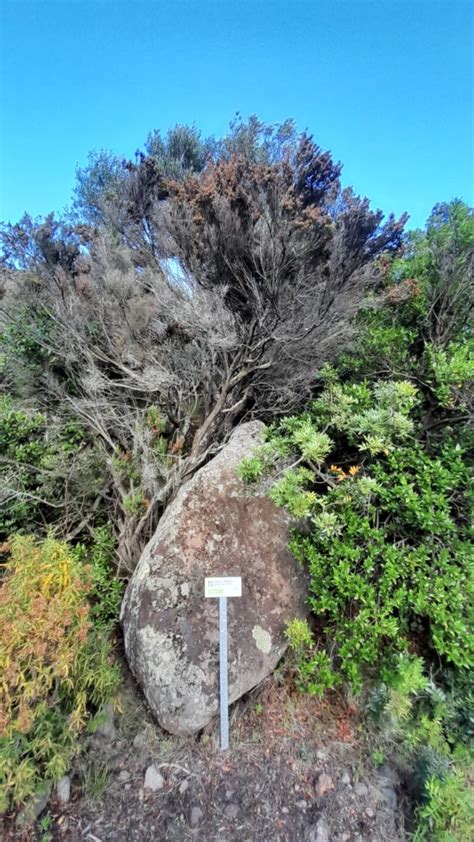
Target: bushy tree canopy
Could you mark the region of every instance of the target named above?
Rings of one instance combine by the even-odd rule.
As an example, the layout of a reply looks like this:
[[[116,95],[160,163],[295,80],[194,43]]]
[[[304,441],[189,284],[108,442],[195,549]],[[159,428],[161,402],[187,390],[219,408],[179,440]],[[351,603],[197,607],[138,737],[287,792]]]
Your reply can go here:
[[[110,478],[98,489],[96,506],[113,505],[122,561],[130,569],[164,506],[181,483],[218,448],[236,423],[249,416],[268,418],[302,405],[312,393],[318,369],[351,342],[355,317],[366,296],[380,282],[386,261],[400,250],[405,219],[383,221],[382,214],[341,184],[341,167],[306,134],[298,135],[291,120],[279,126],[266,126],[253,116],[247,123],[238,117],[223,140],[203,139],[195,127],[176,126],[166,134],[151,132],[143,151],[129,162],[104,152],[91,154],[87,167],[78,170],[73,219],[32,221],[29,217],[2,229],[6,336],[5,383],[17,400],[32,401],[47,419],[49,438],[62,447],[62,426],[74,420],[101,451]],[[68,513],[68,533],[80,530],[86,512],[80,507]],[[69,482],[76,468],[67,461]]]

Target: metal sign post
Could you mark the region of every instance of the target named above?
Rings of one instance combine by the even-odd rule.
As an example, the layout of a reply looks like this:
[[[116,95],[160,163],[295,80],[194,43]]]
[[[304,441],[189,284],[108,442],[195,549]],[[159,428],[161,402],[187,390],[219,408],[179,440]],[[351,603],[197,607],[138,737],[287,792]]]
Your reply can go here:
[[[227,597],[222,595],[219,599],[219,675],[220,697],[220,734],[221,750],[225,750],[229,748],[229,732],[228,709],[228,656],[227,651],[228,647],[227,634]]]
[[[228,645],[227,622],[227,597],[241,597],[241,577],[222,577],[218,578],[205,578],[205,596],[209,598],[219,598],[219,687],[220,709],[220,740],[221,750],[227,750],[229,746],[228,685]]]

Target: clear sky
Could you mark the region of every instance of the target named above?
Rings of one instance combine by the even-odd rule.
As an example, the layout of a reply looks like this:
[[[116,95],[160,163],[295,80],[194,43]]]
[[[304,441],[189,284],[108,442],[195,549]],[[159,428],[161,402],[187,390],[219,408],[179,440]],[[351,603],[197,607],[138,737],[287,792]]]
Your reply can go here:
[[[1,115],[0,160],[1,194],[0,219],[15,222],[26,209],[33,215],[62,210],[70,200],[76,164],[84,165],[89,149],[108,149],[130,158],[153,128],[166,129],[177,122],[197,124],[205,134],[222,135],[237,110],[245,117],[254,113],[267,122],[278,122],[290,116],[344,164],[343,180],[387,212],[408,210],[412,226],[422,225],[434,203],[460,196],[473,204],[473,0],[1,0]]]

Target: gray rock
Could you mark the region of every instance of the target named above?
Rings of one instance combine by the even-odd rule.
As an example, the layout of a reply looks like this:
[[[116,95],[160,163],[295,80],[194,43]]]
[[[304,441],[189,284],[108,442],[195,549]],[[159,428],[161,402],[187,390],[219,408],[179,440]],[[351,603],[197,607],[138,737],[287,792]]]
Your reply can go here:
[[[44,784],[34,795],[29,798],[24,807],[18,815],[15,823],[21,828],[25,828],[33,824],[47,806],[51,791],[51,786],[48,784]]]
[[[121,770],[118,775],[118,780],[121,782],[126,782],[130,779],[131,775],[129,771],[125,770]]]
[[[355,784],[354,789],[356,795],[361,797],[369,795],[368,794],[368,788],[366,784],[362,782],[359,782]]]
[[[149,741],[148,731],[149,730],[145,729],[137,733],[134,738],[132,742],[133,747],[138,750],[142,750],[148,745]]]
[[[400,782],[400,778],[397,770],[390,766],[383,764],[378,770],[378,777],[382,780],[388,784],[392,785],[394,787],[398,786]]]
[[[94,742],[101,741],[111,741],[115,739],[117,735],[117,732],[115,726],[115,716],[113,706],[111,703],[106,703],[100,710],[97,715],[100,722],[94,734]]]
[[[330,790],[334,789],[334,783],[332,778],[326,773],[322,773],[319,777],[318,781],[316,785],[316,794],[320,797],[326,794]]]
[[[181,488],[161,519],[155,534],[145,549],[127,588],[121,612],[126,654],[131,668],[161,726],[173,734],[186,735],[204,728],[218,712],[218,637],[217,600],[203,598],[205,576],[243,576],[242,598],[228,600],[229,669],[229,699],[231,703],[260,683],[274,669],[287,647],[285,624],[290,618],[307,616],[306,582],[300,566],[287,549],[292,526],[289,516],[266,496],[264,489],[244,485],[236,470],[243,459],[250,456],[261,439],[263,424],[253,421],[238,427],[223,450]]]
[[[370,807],[368,807],[365,811],[366,814],[369,818],[373,818],[375,814],[373,809]]]
[[[202,809],[198,806],[194,806],[191,811],[190,818],[190,823],[194,826],[198,824],[202,818],[203,817],[203,813]]]
[[[233,804],[230,804],[226,806],[225,810],[225,814],[227,818],[234,819],[237,817],[239,811],[237,805]]]
[[[287,814],[289,813],[289,809],[285,806],[283,807],[282,807],[281,811],[283,814]]]
[[[347,786],[351,784],[351,779],[349,774],[346,770],[346,772],[344,772],[341,778],[341,782],[345,785]]]
[[[381,793],[384,800],[389,807],[393,810],[395,810],[397,806],[397,795],[392,786],[381,787]]]
[[[385,764],[378,769],[378,782],[380,790],[380,796],[392,810],[396,810],[398,799],[397,800],[396,788],[400,782],[400,778],[396,769]]]
[[[56,794],[59,801],[63,804],[68,803],[70,799],[71,783],[70,777],[67,775],[65,775],[57,782],[56,787]]]
[[[179,788],[179,792],[181,795],[185,794],[189,787],[189,783],[188,780],[183,780],[180,785]]]
[[[302,799],[302,800],[297,801],[296,804],[297,807],[302,810],[306,810],[306,809],[308,805],[307,801]]]
[[[145,789],[149,789],[153,791],[157,791],[163,789],[165,781],[163,777],[157,768],[155,764],[151,764],[147,769],[145,774],[144,787]]]
[[[307,837],[307,842],[329,842],[330,839],[329,834],[329,828],[327,823],[323,817],[320,817],[315,827],[311,828]]]

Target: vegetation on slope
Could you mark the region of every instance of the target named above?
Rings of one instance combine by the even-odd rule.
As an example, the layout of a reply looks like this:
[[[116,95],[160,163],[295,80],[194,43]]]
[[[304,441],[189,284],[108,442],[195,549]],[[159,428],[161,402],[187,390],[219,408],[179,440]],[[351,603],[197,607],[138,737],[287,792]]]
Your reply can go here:
[[[460,201],[435,207],[424,232],[403,235],[404,218],[387,220],[341,183],[341,167],[306,134],[298,135],[291,121],[270,128],[253,119],[234,122],[224,140],[202,139],[197,130],[179,126],[163,137],[155,131],[132,163],[100,151],[78,172],[74,203],[68,218],[24,219],[1,229],[2,248],[0,454],[3,475],[1,525],[7,562],[0,597],[3,609],[0,773],[3,803],[21,802],[43,777],[57,778],[68,765],[79,731],[113,690],[117,674],[109,662],[111,633],[118,615],[123,584],[177,488],[217,451],[235,425],[256,416],[269,424],[267,443],[241,466],[242,477],[250,483],[283,461],[293,466],[275,477],[271,496],[300,522],[290,548],[310,572],[311,625],[294,622],[287,628],[301,688],[319,695],[335,687],[359,694],[377,757],[394,756],[412,778],[419,797],[418,839],[471,839],[470,808],[466,787],[474,719],[472,595],[472,294],[474,227],[472,212]],[[52,605],[57,622],[51,634]]]
[[[297,620],[288,626],[288,636],[297,660],[298,680],[304,690],[319,694],[347,682],[357,694],[364,692],[366,706],[379,725],[378,744],[398,752],[414,771],[421,800],[417,838],[470,839],[473,828],[473,804],[468,792],[469,758],[473,747],[474,701],[474,558],[472,536],[472,384],[474,377],[471,324],[474,218],[460,202],[434,209],[425,233],[409,239],[405,258],[394,261],[380,290],[359,317],[358,354],[320,370],[320,389],[303,414],[287,417],[270,428],[267,441],[240,470],[250,482],[283,456],[291,457],[292,467],[276,478],[270,496],[279,505],[285,506],[302,525],[294,534],[290,549],[309,570],[312,626]]]

